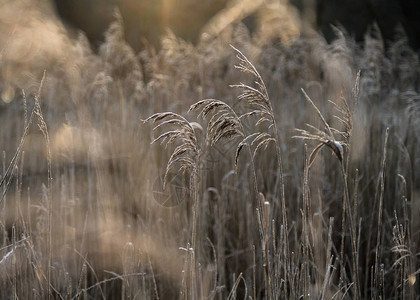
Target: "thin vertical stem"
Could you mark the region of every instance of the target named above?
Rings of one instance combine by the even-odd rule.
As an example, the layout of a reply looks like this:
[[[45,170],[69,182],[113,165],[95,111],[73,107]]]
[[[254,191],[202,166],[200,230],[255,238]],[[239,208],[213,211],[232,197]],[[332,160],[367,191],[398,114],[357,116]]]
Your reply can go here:
[[[198,200],[199,202],[198,191],[198,171],[195,167],[191,174],[191,185],[193,200],[193,219],[192,230],[191,245],[192,251],[188,251],[191,255],[191,299],[195,299],[198,295],[197,284],[196,268],[197,250],[196,244],[197,236],[197,222],[199,209],[199,205]]]
[[[12,228],[12,243],[13,247],[12,249],[13,253],[12,257],[13,275],[13,300],[18,299],[17,292],[17,275],[16,256],[16,229],[14,225]]]
[[[374,292],[377,293],[376,296],[379,296],[378,285],[378,281],[380,274],[380,267],[379,263],[381,256],[381,243],[382,225],[383,203],[384,188],[385,172],[385,166],[387,151],[387,145],[389,134],[389,128],[386,129],[385,138],[383,152],[383,157],[381,166],[380,177],[380,191],[379,198],[378,213],[377,234],[377,238],[375,256],[375,284],[374,288],[375,288]]]

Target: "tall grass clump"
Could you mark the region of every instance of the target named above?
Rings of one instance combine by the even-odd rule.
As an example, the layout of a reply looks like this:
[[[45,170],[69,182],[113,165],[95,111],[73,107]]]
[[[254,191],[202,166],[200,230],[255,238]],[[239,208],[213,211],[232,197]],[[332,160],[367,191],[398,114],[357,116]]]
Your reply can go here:
[[[196,260],[197,254],[197,220],[199,211],[198,206],[200,205],[198,196],[199,190],[199,167],[198,167],[200,152],[193,125],[180,115],[172,112],[165,113],[157,113],[146,119],[144,122],[150,121],[155,123],[161,121],[163,121],[154,127],[154,130],[163,127],[173,125],[180,128],[166,131],[153,140],[151,143],[160,142],[166,146],[179,140],[179,144],[173,151],[168,161],[164,175],[163,182],[163,189],[165,189],[169,171],[179,164],[179,171],[190,173],[190,187],[189,185],[190,196],[193,202],[192,209],[192,221],[191,240],[185,249],[190,254],[189,269],[189,275],[190,283],[187,289],[181,292],[181,296],[187,296],[191,298],[197,298],[199,294],[197,288],[197,264]]]

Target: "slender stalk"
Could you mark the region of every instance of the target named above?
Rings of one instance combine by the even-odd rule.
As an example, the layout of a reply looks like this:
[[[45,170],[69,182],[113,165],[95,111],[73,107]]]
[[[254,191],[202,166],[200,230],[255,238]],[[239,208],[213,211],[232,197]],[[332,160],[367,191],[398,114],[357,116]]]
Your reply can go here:
[[[50,142],[47,125],[46,124],[42,112],[38,97],[35,97],[35,113],[38,117],[38,125],[44,137],[46,145],[47,157],[48,170],[47,174],[48,178],[48,184],[47,188],[48,198],[48,240],[47,244],[48,260],[47,270],[48,290],[48,299],[50,299],[52,290],[51,277],[52,250],[52,222],[53,210],[52,187],[52,159],[50,146]],[[45,72],[44,77],[45,79]]]
[[[380,190],[379,199],[378,212],[377,235],[377,239],[375,255],[375,284],[374,288],[375,288],[374,292],[375,292],[377,297],[379,297],[378,280],[381,280],[380,276],[380,267],[379,263],[381,256],[381,251],[380,247],[381,243],[382,225],[383,203],[384,188],[385,172],[385,165],[387,153],[387,145],[389,133],[389,128],[386,129],[385,138],[383,152],[383,157],[381,166],[380,177]]]
[[[191,183],[190,187],[192,191],[193,201],[193,220],[192,229],[191,244],[192,248],[191,255],[191,299],[197,299],[198,295],[197,284],[197,277],[196,272],[197,264],[196,266],[197,253],[198,251],[196,246],[197,234],[197,220],[199,211],[198,182],[198,178],[197,169],[195,168],[191,174]]]
[[[344,193],[343,214],[347,213],[347,218],[350,224],[350,239],[352,250],[352,264],[354,275],[355,275],[353,279],[355,294],[355,298],[358,299],[360,298],[359,283],[358,267],[357,256],[357,241],[356,234],[355,221],[353,216],[352,207],[350,203],[349,198],[348,180],[347,173],[344,166],[344,164],[342,161],[341,166],[344,184]],[[345,222],[342,226],[343,228],[343,243],[342,248],[344,244],[345,226]]]

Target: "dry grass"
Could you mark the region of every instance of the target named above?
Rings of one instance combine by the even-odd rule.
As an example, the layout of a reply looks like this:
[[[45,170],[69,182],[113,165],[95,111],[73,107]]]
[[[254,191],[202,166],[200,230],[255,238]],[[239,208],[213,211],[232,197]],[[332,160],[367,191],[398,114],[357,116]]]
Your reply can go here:
[[[335,44],[327,45],[320,37],[298,37],[285,41],[274,38],[272,29],[262,26],[252,35],[243,24],[227,24],[215,37],[207,36],[194,46],[169,33],[162,38],[162,50],[146,49],[137,55],[124,41],[121,18],[117,15],[98,54],[92,53],[83,35],[73,41],[54,31],[66,48],[67,56],[53,61],[36,59],[41,51],[17,69],[11,58],[12,48],[2,52],[0,63],[10,70],[0,75],[0,91],[4,103],[0,104],[2,156],[0,218],[0,298],[41,299],[175,299],[301,299],[415,299],[420,292],[419,275],[420,224],[417,218],[420,208],[420,144],[419,60],[403,37],[385,50],[378,35],[367,35],[365,45],[356,45],[339,31]],[[10,47],[21,45],[15,40]]]

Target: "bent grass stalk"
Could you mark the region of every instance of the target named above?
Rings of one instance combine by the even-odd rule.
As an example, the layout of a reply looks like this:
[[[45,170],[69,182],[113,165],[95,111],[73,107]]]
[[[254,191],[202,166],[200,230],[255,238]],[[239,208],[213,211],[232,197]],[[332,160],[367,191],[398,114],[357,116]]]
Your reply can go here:
[[[284,188],[283,171],[281,154],[279,133],[273,110],[266,86],[261,76],[255,67],[242,52],[235,47],[231,46],[236,53],[239,64],[234,67],[245,74],[250,74],[254,79],[255,87],[242,83],[235,85],[231,85],[231,87],[240,89],[244,92],[238,96],[239,101],[247,103],[253,109],[239,116],[236,113],[229,105],[222,101],[214,99],[201,100],[190,107],[190,111],[200,110],[199,116],[204,118],[209,117],[207,129],[207,140],[213,145],[222,138],[242,137],[242,139],[238,144],[235,156],[235,170],[237,170],[238,159],[242,149],[246,146],[251,162],[251,169],[256,197],[256,205],[259,210],[259,223],[270,216],[265,216],[264,202],[262,205],[259,199],[261,194],[258,190],[254,159],[260,149],[266,149],[271,142],[274,142],[276,151],[278,171],[277,177],[280,187],[281,194],[280,194],[282,214],[282,221],[285,240],[284,247],[285,253],[288,253],[288,232]],[[251,116],[259,116],[255,127],[268,122],[268,129],[272,129],[274,136],[267,132],[257,132],[246,135],[242,123],[244,119]],[[269,270],[270,264],[267,246],[268,240],[263,238],[263,250],[266,262],[266,293],[272,297],[272,288],[271,277]],[[286,254],[285,258],[284,279],[288,278],[290,263]],[[267,236],[267,229],[263,236]],[[287,292],[285,288],[286,296]]]
[[[157,113],[144,120],[143,123],[150,122],[154,123],[159,122],[153,129],[154,130],[164,127],[172,126],[176,128],[172,130],[168,129],[152,141],[152,144],[158,142],[165,144],[165,148],[174,143],[179,141],[179,145],[175,147],[167,163],[166,169],[163,182],[164,187],[165,187],[169,171],[179,165],[179,170],[185,173],[188,169],[190,172],[190,193],[193,203],[192,213],[193,217],[192,223],[191,242],[191,251],[188,246],[187,252],[191,254],[191,277],[190,296],[192,300],[198,297],[197,280],[197,265],[196,260],[198,251],[196,246],[197,240],[197,222],[199,210],[198,184],[198,168],[200,151],[194,129],[194,125],[182,116],[172,112],[165,112],[163,113]]]
[[[339,114],[333,116],[344,126],[344,131],[331,127],[315,104],[302,88],[305,98],[313,108],[324,126],[324,130],[321,130],[310,124],[306,124],[310,131],[302,129],[296,129],[301,134],[293,137],[296,138],[318,142],[318,144],[312,151],[309,158],[308,169],[312,165],[317,155],[322,148],[326,145],[333,152],[339,161],[343,178],[344,190],[343,198],[342,225],[342,238],[340,252],[340,282],[344,282],[344,250],[346,214],[350,225],[350,236],[352,251],[352,266],[354,274],[353,282],[356,298],[360,298],[360,293],[358,269],[358,262],[357,239],[356,234],[357,230],[354,217],[354,212],[350,203],[350,197],[348,185],[348,178],[349,152],[351,145],[351,141],[353,125],[353,114],[346,99],[343,97],[340,98],[340,105],[330,100]],[[355,107],[358,97],[359,89],[360,71],[356,77],[355,85],[353,91],[353,104]],[[337,141],[334,135],[334,133],[342,137],[344,141]],[[346,160],[344,160],[344,149],[347,149],[347,153]]]

